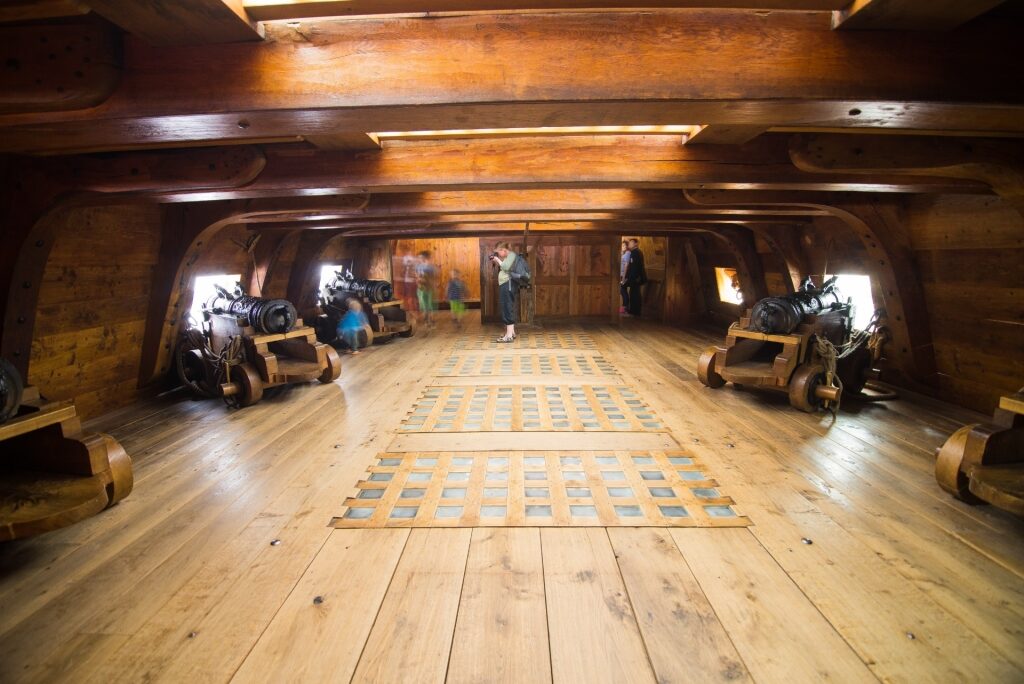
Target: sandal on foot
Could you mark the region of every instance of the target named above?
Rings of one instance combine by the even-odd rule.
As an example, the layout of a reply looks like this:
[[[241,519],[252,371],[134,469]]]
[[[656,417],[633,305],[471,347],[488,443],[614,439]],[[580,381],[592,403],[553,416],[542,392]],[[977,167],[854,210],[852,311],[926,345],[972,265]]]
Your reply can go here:
[[[496,342],[501,343],[510,343],[514,341],[515,337],[513,336],[511,337],[507,336],[497,337]]]

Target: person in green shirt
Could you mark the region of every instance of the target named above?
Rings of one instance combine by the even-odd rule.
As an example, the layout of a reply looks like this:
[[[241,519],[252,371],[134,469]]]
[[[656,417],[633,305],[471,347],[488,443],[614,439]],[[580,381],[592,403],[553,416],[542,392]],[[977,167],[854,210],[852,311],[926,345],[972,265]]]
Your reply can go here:
[[[506,330],[504,336],[497,338],[498,342],[509,343],[515,340],[516,335],[515,328],[517,305],[517,296],[518,288],[510,276],[510,272],[517,256],[507,241],[496,244],[495,253],[490,259],[498,266],[499,307]]]

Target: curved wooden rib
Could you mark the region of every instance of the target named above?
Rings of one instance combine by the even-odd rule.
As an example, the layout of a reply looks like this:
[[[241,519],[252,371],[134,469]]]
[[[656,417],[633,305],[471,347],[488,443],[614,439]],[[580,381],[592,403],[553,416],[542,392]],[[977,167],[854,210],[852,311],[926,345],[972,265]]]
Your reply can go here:
[[[878,277],[894,342],[886,353],[915,381],[929,386],[935,383],[935,360],[923,290],[909,239],[899,219],[898,199],[881,198],[853,193],[783,192],[695,190],[685,194],[697,204],[745,206],[766,206],[785,205],[816,207],[843,221],[853,229],[871,260],[873,273]]]
[[[130,195],[174,188],[184,189],[234,187],[251,182],[264,168],[265,159],[259,148],[235,147],[155,153],[138,152],[107,159],[75,157],[55,161],[43,160],[6,160],[3,176],[14,180],[0,189],[0,205],[4,210],[5,222],[4,249],[0,250],[0,292],[6,292],[1,317],[0,354],[12,361],[25,378],[27,373],[39,291],[46,263],[61,223],[59,219],[65,210],[99,201],[109,201],[105,193]]]

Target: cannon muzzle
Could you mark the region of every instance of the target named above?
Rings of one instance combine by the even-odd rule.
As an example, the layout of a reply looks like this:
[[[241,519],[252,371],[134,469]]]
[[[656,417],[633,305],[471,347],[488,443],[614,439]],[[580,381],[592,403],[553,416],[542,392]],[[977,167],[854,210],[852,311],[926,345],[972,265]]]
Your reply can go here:
[[[353,296],[375,303],[391,301],[393,297],[393,288],[390,282],[382,280],[360,279],[352,278],[351,273],[343,274],[338,271],[335,279],[323,288],[322,297],[325,302],[339,307],[343,305],[345,300]]]

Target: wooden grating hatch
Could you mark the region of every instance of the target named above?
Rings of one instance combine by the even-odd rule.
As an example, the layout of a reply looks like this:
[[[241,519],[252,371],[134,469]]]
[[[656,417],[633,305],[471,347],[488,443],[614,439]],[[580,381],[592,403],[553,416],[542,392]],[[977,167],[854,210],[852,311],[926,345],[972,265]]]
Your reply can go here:
[[[468,335],[461,337],[455,341],[453,348],[457,350],[483,350],[528,349],[581,350],[596,350],[597,346],[592,336],[584,332],[568,331],[548,331],[546,332],[524,332],[519,334],[513,342],[507,343],[498,342],[495,334],[486,334]]]
[[[435,375],[442,377],[503,376],[537,375],[542,376],[574,376],[589,377],[612,376],[618,375],[615,369],[602,355],[591,353],[560,354],[550,353],[524,354],[464,354],[454,353],[445,358],[441,363]]]
[[[628,387],[607,385],[511,385],[439,386],[426,388],[400,426],[398,432],[550,431],[663,431],[665,425],[635,390]]]
[[[345,501],[345,509],[331,523],[338,528],[505,526],[579,526],[736,527],[750,524],[696,456],[684,450],[665,451],[435,452],[396,454],[382,452],[356,487],[357,492]]]

